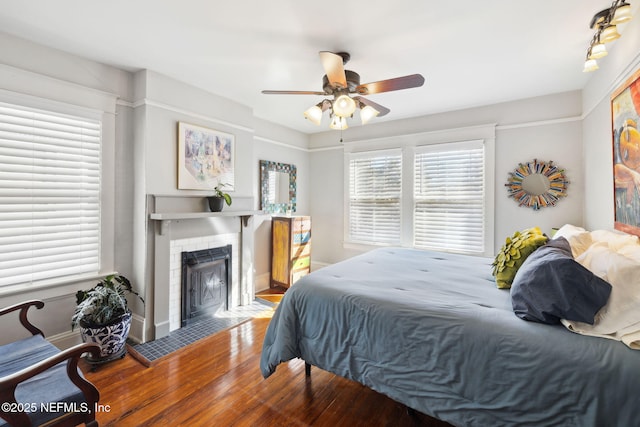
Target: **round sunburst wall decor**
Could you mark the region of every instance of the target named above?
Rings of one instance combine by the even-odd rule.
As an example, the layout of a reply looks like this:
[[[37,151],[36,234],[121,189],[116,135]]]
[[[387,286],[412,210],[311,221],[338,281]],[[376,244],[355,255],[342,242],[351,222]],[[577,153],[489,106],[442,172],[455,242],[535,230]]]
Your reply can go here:
[[[509,176],[508,181],[505,185],[509,193],[509,197],[513,197],[518,202],[519,206],[527,207],[537,210],[544,207],[554,206],[560,198],[566,197],[568,181],[563,170],[554,165],[552,161],[545,162],[535,159],[527,163],[519,163],[519,165],[513,172],[509,172]]]

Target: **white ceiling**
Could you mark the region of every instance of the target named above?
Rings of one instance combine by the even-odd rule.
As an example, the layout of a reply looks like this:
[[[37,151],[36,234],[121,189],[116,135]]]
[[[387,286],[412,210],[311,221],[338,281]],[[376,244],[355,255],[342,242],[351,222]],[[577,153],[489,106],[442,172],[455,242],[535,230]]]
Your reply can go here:
[[[370,123],[404,118],[583,88],[591,74],[581,73],[586,50],[593,33],[588,26],[594,13],[610,6],[610,0],[461,0],[436,2],[428,0],[324,0],[320,1],[268,0],[221,1],[211,0],[3,0],[0,4],[0,31],[127,70],[149,69],[236,101],[253,109],[255,116],[307,133],[327,130],[328,119],[319,128],[303,118],[302,112],[324,97],[314,96],[261,94],[261,89],[321,91],[324,73],[317,53],[322,50],[350,52],[351,60],[346,67],[359,73],[363,83],[417,73],[426,78],[424,87],[368,96],[371,100],[390,108],[389,114]]]

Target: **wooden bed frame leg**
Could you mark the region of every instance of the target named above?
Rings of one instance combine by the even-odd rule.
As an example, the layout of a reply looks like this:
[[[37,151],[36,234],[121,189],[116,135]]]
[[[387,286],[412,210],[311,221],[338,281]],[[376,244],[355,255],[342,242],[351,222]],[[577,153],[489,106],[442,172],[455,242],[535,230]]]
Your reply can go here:
[[[311,373],[311,365],[309,363],[305,362],[305,375],[306,377],[310,377]]]

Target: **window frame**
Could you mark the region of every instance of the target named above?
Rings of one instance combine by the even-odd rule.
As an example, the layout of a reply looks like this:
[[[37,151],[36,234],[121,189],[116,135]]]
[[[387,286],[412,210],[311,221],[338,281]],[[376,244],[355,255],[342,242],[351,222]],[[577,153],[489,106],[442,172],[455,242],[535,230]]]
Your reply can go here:
[[[352,141],[344,144],[344,215],[343,248],[352,250],[365,251],[381,246],[389,246],[384,244],[369,244],[349,240],[349,158],[352,153],[374,152],[380,150],[400,149],[402,153],[402,190],[401,241],[398,246],[413,248],[413,238],[414,178],[413,173],[415,152],[429,146],[441,144],[445,147],[449,144],[475,142],[483,144],[484,148],[484,251],[471,255],[493,256],[494,252],[495,184],[495,123],[482,125],[385,137]]]
[[[403,154],[401,149],[392,149],[388,150],[378,150],[363,152],[350,153],[346,162],[347,189],[345,193],[346,219],[345,227],[346,241],[356,244],[371,245],[377,246],[400,245],[402,241],[403,221],[403,207],[404,203],[403,180],[404,171]],[[397,157],[400,159],[400,191],[398,197],[399,212],[398,216],[399,228],[397,240],[390,242],[377,242],[373,241],[352,239],[350,227],[352,214],[350,209],[351,203],[351,193],[350,189],[351,183],[351,161],[355,160],[376,158],[389,157]]]
[[[412,247],[420,249],[433,250],[443,250],[449,252],[455,252],[473,255],[484,254],[484,244],[486,240],[484,237],[486,216],[486,207],[483,202],[486,190],[485,179],[486,171],[484,170],[485,146],[482,140],[473,140],[457,142],[426,145],[415,147],[413,154],[413,170],[414,188],[412,192],[412,197],[413,201],[412,208],[413,215],[412,220]],[[416,172],[416,162],[419,156],[426,153],[440,153],[465,152],[482,149],[482,157],[483,161],[482,168],[482,194],[474,198],[476,207],[479,200],[482,213],[482,236],[476,244],[481,245],[481,250],[455,249],[453,245],[447,248],[438,248],[427,245],[419,245],[416,241],[416,225],[418,204],[425,200],[417,197],[415,189],[415,184],[418,178]],[[461,203],[457,198],[455,202],[449,203],[445,201],[444,205],[449,206],[456,206]],[[445,198],[439,200],[447,200],[446,196]]]
[[[37,292],[44,298],[57,296],[61,290],[53,291],[53,288],[76,286],[80,283],[89,283],[107,274],[114,272],[115,246],[115,209],[113,201],[115,197],[114,167],[115,157],[115,124],[116,96],[108,93],[66,82],[49,79],[40,80],[41,76],[18,76],[33,85],[37,83],[49,89],[45,92],[60,94],[61,100],[52,99],[4,89],[0,89],[0,101],[29,108],[49,111],[55,114],[76,116],[99,121],[101,125],[100,158],[100,205],[99,224],[100,231],[99,246],[99,271],[95,273],[85,273],[16,284],[0,286],[0,298]],[[4,70],[0,69],[0,78]]]

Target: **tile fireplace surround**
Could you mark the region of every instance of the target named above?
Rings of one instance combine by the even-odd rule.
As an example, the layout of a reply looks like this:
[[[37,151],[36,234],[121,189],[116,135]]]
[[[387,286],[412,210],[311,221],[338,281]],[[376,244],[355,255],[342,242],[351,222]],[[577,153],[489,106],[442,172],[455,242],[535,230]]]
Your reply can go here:
[[[238,259],[239,255],[238,247],[240,246],[238,234],[232,234],[221,234],[209,236],[201,236],[192,238],[171,240],[170,245],[170,277],[169,310],[170,332],[180,328],[182,319],[181,315],[182,293],[182,252],[193,252],[205,249],[218,248],[228,245],[232,245],[231,254],[231,282],[229,289],[231,294],[228,300],[237,302],[240,289],[238,277],[239,273],[238,263],[233,261]],[[231,309],[238,306],[238,304],[233,304],[228,307]]]
[[[234,197],[233,204],[222,212],[216,213],[208,212],[206,196],[178,196],[148,195],[147,200],[148,223],[147,240],[148,259],[152,262],[153,276],[150,281],[153,287],[153,303],[150,309],[153,325],[146,325],[145,341],[162,338],[180,327],[181,294],[180,285],[181,272],[180,255],[182,251],[200,250],[232,244],[232,279],[229,309],[250,304],[255,297],[255,287],[253,269],[253,251],[254,243],[253,216],[262,212],[251,210],[253,198]]]

